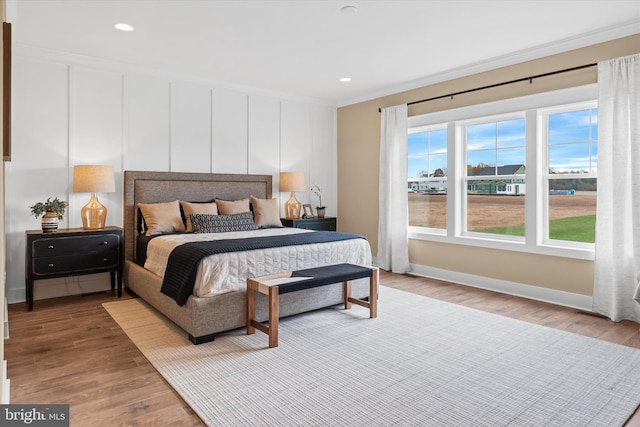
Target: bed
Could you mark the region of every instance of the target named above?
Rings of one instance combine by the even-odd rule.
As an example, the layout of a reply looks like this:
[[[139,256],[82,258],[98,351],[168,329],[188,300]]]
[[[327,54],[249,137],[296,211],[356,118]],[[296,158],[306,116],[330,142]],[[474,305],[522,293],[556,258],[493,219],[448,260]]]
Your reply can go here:
[[[149,206],[160,206],[178,201],[205,205],[217,201],[239,202],[248,198],[257,203],[272,202],[272,176],[258,175],[124,171],[124,188],[123,219],[125,250],[124,277],[125,290],[143,299],[187,332],[191,341],[196,344],[212,341],[217,333],[246,327],[246,277],[280,272],[344,262],[371,266],[371,254],[368,242],[363,238],[338,238],[342,233],[324,232],[270,227],[228,234],[234,239],[237,235],[258,237],[241,241],[258,241],[271,234],[287,234],[277,240],[295,241],[322,237],[321,233],[336,235],[335,241],[313,245],[259,248],[231,254],[213,254],[206,257],[241,257],[242,262],[232,261],[235,270],[224,275],[219,270],[201,275],[206,258],[198,263],[197,277],[218,277],[216,288],[194,284],[182,300],[166,290],[168,277],[181,278],[182,270],[163,266],[150,260],[143,260],[147,253],[143,247],[149,246],[149,253],[153,253],[152,246],[168,252],[166,245],[180,246],[189,233],[160,233],[160,237],[144,238],[145,233],[150,229],[145,220],[150,217],[140,209]],[[343,303],[342,284],[328,286],[283,295],[280,301],[280,317],[283,317]],[[258,298],[256,302],[256,318],[264,322],[268,317],[268,298]],[[359,298],[368,297],[368,280],[353,283],[352,293]],[[194,220],[193,229],[201,226],[194,221],[215,217],[207,215],[188,215]],[[258,224],[259,214],[251,204],[252,214]],[[222,216],[216,219],[222,220],[233,216],[219,211]],[[196,236],[202,239],[208,230]],[[228,233],[219,233],[214,236],[222,236]],[[182,220],[186,221],[183,209]],[[232,243],[240,240],[228,240]]]

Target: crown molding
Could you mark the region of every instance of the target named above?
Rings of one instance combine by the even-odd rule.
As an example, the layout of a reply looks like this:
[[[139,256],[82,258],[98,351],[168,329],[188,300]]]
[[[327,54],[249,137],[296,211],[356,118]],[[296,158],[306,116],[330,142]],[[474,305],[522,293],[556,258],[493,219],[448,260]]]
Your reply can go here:
[[[246,93],[250,95],[270,97],[297,102],[302,102],[326,107],[337,108],[372,100],[423,87],[528,61],[537,59],[640,33],[640,18],[625,23],[593,31],[569,38],[504,55],[434,74],[415,80],[392,86],[356,97],[343,100],[330,100],[306,97],[289,93],[284,93],[247,86],[206,79],[183,73],[177,73],[124,62],[61,51],[20,43],[14,45],[13,54],[66,64],[106,70],[114,72],[150,75],[174,81],[184,81],[220,89],[224,89]]]
[[[557,54],[640,33],[640,18],[625,23],[593,31],[569,38],[504,55],[438,73],[419,79],[407,82],[351,99],[340,101],[336,104],[338,108],[376,99],[419,88],[508,66]]]

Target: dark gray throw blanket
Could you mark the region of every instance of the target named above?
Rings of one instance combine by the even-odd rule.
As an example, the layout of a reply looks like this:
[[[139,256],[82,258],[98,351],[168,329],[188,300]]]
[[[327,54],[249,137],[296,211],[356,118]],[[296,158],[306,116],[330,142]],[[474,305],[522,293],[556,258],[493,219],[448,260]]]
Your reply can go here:
[[[327,231],[317,231],[317,232],[278,236],[273,236],[186,243],[177,247],[170,253],[161,289],[162,293],[172,298],[181,306],[185,304],[188,298],[192,294],[198,266],[201,260],[210,255],[232,252],[246,251],[287,246],[304,245],[339,241],[359,238],[364,239],[361,235],[347,233]]]

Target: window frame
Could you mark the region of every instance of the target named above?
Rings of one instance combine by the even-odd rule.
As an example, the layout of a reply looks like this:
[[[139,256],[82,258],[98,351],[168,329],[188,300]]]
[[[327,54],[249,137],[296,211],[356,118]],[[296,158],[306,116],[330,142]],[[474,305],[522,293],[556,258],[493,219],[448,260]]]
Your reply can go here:
[[[594,102],[597,98],[597,84],[591,84],[572,88],[447,110],[416,116],[409,117],[408,130],[423,127],[446,126],[448,138],[447,151],[447,230],[408,226],[408,239],[448,243],[579,259],[594,260],[594,244],[545,239],[545,224],[548,213],[548,199],[543,190],[549,186],[543,175],[548,175],[546,139],[539,115],[539,111],[568,105]],[[512,116],[524,114],[526,120],[525,131],[526,136],[525,153],[526,174],[525,217],[525,238],[464,231],[466,227],[466,141],[464,141],[462,125]],[[547,172],[543,174],[544,167]]]
[[[597,172],[578,173],[568,174],[549,174],[549,156],[550,158],[548,139],[549,123],[548,118],[550,115],[590,109],[597,109],[598,105],[597,100],[592,100],[537,109],[539,123],[541,127],[540,144],[544,145],[542,163],[540,169],[540,175],[542,178],[542,185],[544,197],[541,242],[540,244],[548,246],[564,246],[578,249],[593,250],[594,243],[587,243],[553,239],[549,239],[549,214],[550,210],[549,199],[549,181],[553,179],[574,179],[578,178],[587,179],[597,179]],[[591,137],[589,142],[594,141]],[[595,139],[597,142],[597,134]]]
[[[462,120],[456,123],[462,143],[462,155],[465,168],[460,171],[462,176],[461,191],[464,196],[463,199],[461,216],[462,222],[462,228],[459,233],[463,236],[467,236],[517,242],[524,241],[525,237],[477,232],[468,230],[468,188],[469,184],[475,181],[498,180],[504,179],[505,180],[511,179],[516,175],[471,176],[467,175],[468,155],[468,142],[467,138],[468,132],[466,131],[468,127],[483,124],[495,124],[516,119],[525,119],[525,158],[526,156],[526,145],[527,141],[526,136],[526,114],[523,110],[504,114],[481,117],[472,119]],[[512,148],[500,148],[496,145],[492,150],[496,150],[496,159],[500,150],[508,149]],[[526,173],[524,177],[526,184]],[[496,167],[500,166],[496,164]]]
[[[437,124],[435,125],[430,125],[413,127],[408,130],[408,134],[417,133],[428,132],[440,130],[447,130],[447,139],[449,138],[448,133],[449,130],[446,124]],[[448,216],[445,221],[447,225],[443,228],[424,227],[416,226],[408,226],[420,230],[426,230],[428,233],[436,235],[446,235],[447,230],[448,226]],[[434,177],[432,178],[426,178],[425,181],[434,181],[434,182],[442,180],[441,176],[438,178]],[[449,144],[447,144],[447,151],[445,155],[447,156],[447,170],[449,166]],[[448,171],[444,178],[447,182],[447,192],[449,185]],[[447,206],[446,211],[448,215],[449,207],[447,202]]]

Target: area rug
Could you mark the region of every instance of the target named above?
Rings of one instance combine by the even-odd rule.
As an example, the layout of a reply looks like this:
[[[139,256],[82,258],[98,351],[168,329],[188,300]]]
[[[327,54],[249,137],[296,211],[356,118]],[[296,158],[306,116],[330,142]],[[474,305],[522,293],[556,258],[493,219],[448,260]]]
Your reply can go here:
[[[378,318],[368,319],[368,310],[355,306],[351,310],[335,307],[281,319],[278,348],[268,349],[266,334],[247,335],[244,329],[220,335],[214,342],[194,346],[183,331],[139,299],[105,303],[104,307],[157,370],[209,426],[506,426],[622,426],[640,403],[640,350],[524,322],[388,288],[380,287]]]

